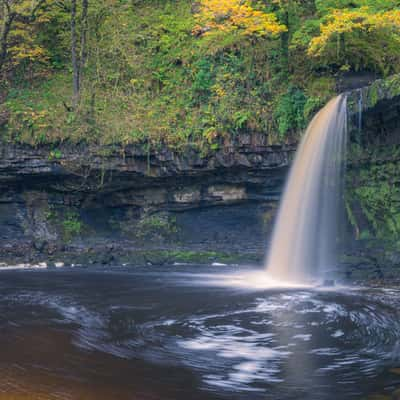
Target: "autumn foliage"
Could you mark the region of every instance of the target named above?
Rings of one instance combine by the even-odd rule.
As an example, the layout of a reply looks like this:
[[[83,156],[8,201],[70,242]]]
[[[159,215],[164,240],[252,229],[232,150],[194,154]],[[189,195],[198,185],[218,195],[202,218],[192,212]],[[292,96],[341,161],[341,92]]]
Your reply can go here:
[[[289,141],[302,130],[313,115],[336,92],[338,80],[348,73],[352,76],[359,71],[368,76],[383,77],[400,72],[400,0],[64,0],[0,0],[0,117],[0,136],[5,140],[34,144],[73,142],[124,143],[145,143],[146,148],[163,144],[180,149],[190,143],[205,152],[220,148],[241,132],[257,132],[271,144],[285,140]]]
[[[388,33],[400,34],[400,10],[396,10],[388,12],[376,13],[370,13],[368,7],[364,7],[356,10],[334,10],[326,19],[327,21],[321,25],[321,34],[313,39],[308,50],[309,55],[321,55],[324,50],[331,40],[337,38],[338,35],[351,34],[357,31],[361,34],[370,34],[379,31],[385,31]]]
[[[198,23],[194,28],[193,33],[201,35],[201,34],[208,35],[216,31],[231,32],[236,31],[243,35],[276,36],[288,29],[285,26],[279,23],[275,14],[263,12],[252,7],[249,1],[233,0],[201,0],[200,5],[200,11],[195,15]]]
[[[384,71],[386,62],[400,62],[400,10],[394,10],[378,12],[373,12],[368,6],[355,9],[336,9],[326,16],[320,27],[320,34],[312,39],[307,52],[309,56],[316,57],[348,64],[348,68],[352,65],[358,69],[364,66],[374,66]]]

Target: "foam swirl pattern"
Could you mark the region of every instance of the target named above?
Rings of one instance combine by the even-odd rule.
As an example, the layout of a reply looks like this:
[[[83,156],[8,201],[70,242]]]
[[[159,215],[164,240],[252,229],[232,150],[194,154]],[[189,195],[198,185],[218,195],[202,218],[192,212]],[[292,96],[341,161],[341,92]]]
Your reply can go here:
[[[195,399],[357,399],[376,394],[389,394],[400,388],[400,376],[392,371],[400,366],[400,292],[395,289],[344,289],[327,291],[302,288],[280,289],[247,288],[221,284],[232,271],[227,271],[219,281],[197,273],[158,270],[125,274],[46,272],[3,273],[0,283],[0,344],[3,350],[0,359],[0,395],[31,392],[42,399],[97,398],[184,399],[189,397]]]

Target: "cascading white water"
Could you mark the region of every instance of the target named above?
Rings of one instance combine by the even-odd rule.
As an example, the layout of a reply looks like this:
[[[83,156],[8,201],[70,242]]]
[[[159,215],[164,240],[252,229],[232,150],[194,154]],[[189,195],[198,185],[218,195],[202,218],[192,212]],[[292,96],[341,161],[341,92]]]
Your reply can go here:
[[[345,95],[341,95],[331,100],[314,118],[309,125],[301,142],[289,175],[275,225],[270,248],[266,264],[268,274],[271,279],[283,282],[293,282],[304,283],[325,278],[325,273],[336,266],[338,223],[340,215],[340,207],[343,190],[343,174],[344,158],[347,136],[347,104]]]

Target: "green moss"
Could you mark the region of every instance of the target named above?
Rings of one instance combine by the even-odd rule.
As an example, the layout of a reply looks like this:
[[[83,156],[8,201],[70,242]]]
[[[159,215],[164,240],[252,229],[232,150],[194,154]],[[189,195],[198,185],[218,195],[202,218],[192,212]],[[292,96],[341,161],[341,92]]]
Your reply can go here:
[[[400,95],[400,75],[395,75],[384,80],[380,80],[375,82],[368,88],[367,97],[367,107],[373,108],[382,98],[390,99]]]
[[[368,106],[370,107],[374,107],[377,103],[379,100],[379,84],[375,83],[373,84],[372,84],[368,91]]]
[[[210,265],[213,263],[219,263],[231,265],[234,264],[257,265],[261,263],[263,259],[263,254],[243,253],[235,253],[231,254],[220,252],[194,251],[186,250],[133,250],[115,254],[108,251],[103,253],[97,249],[91,249],[84,252],[65,251],[49,255],[49,261],[63,261],[67,264],[80,264],[84,266],[95,265],[120,265],[131,266],[160,265],[170,265],[177,263],[196,265]]]
[[[154,236],[159,236],[163,237],[168,238],[174,235],[178,232],[176,217],[166,214],[162,213],[160,214],[148,215],[144,215],[139,221],[136,225],[135,231],[138,238],[146,238]]]
[[[83,222],[81,220],[79,213],[74,209],[67,208],[63,207],[53,207],[46,210],[44,216],[49,227],[58,232],[58,236],[65,242],[70,242],[74,238],[78,236],[82,233],[84,226]]]
[[[278,98],[275,113],[278,126],[278,130],[281,136],[284,136],[291,131],[299,131],[305,128],[306,124],[305,111],[305,107],[307,102],[307,98],[303,91],[293,86],[288,88],[287,92]],[[310,107],[309,106],[307,110],[308,112]]]
[[[55,149],[50,151],[48,158],[50,161],[53,160],[58,160],[62,158],[62,154],[61,150],[57,149]]]
[[[386,149],[386,157],[390,157],[393,161],[389,161],[381,162],[380,160],[383,156],[383,152],[371,152],[369,156],[368,161],[358,164],[358,168],[353,168],[347,175],[346,207],[349,220],[358,233],[359,239],[380,241],[390,248],[400,248],[400,210],[398,206],[400,203],[400,187],[398,179],[399,164],[396,160],[398,151],[395,146],[390,149]],[[375,158],[379,153],[379,159]]]
[[[171,264],[176,262],[180,263],[195,264],[209,264],[216,262],[227,264],[246,263],[258,263],[262,258],[262,256],[255,254],[233,254],[220,252],[206,251],[171,250],[152,250],[150,251],[143,251],[135,252],[135,256],[148,262],[155,265],[160,264]]]
[[[80,234],[82,230],[82,223],[80,220],[79,214],[73,211],[69,211],[64,215],[64,219],[62,221],[63,232],[64,240],[69,241],[74,237]]]
[[[390,78],[387,80],[387,84],[389,89],[390,96],[393,97],[400,96],[400,75],[397,75]]]

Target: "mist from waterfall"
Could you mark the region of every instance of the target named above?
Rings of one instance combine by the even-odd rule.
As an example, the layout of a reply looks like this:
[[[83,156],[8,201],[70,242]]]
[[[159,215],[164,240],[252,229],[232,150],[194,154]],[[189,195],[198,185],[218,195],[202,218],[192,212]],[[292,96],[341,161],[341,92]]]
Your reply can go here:
[[[286,185],[274,229],[270,248],[266,263],[267,273],[271,279],[282,282],[293,282],[304,283],[324,279],[329,271],[335,268],[337,264],[337,251],[339,222],[342,212],[344,159],[347,137],[347,105],[346,96],[342,95],[331,100],[314,118],[309,125],[296,154]]]

